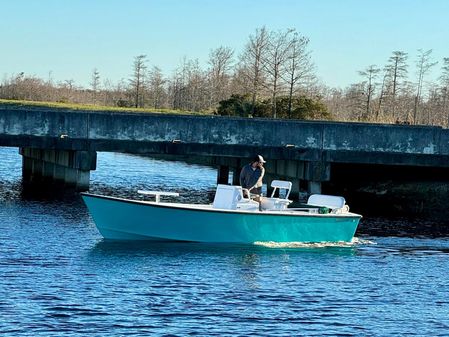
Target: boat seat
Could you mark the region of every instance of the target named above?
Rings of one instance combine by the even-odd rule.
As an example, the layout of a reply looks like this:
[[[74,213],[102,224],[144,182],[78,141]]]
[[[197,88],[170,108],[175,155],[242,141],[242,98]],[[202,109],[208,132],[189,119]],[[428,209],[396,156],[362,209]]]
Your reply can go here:
[[[259,210],[259,203],[243,196],[243,191],[241,186],[234,186],[218,184],[217,187],[212,207],[218,209],[225,209],[236,210],[234,209],[253,211]]]
[[[273,191],[270,197],[261,198],[261,206],[262,210],[285,210],[292,201],[288,199],[291,191],[292,183],[289,181],[273,180],[271,184]],[[277,189],[281,190],[285,190],[285,198],[275,198],[274,196]]]
[[[259,209],[259,203],[255,201],[250,198],[250,192],[246,189],[244,189],[239,186],[240,188],[240,196],[239,201],[237,205],[237,209],[241,210],[254,211],[258,211]],[[244,198],[246,197],[243,194],[243,190],[246,190],[248,197]]]
[[[228,185],[218,184],[217,186],[215,195],[213,203],[213,208],[220,209],[236,209],[240,198],[242,193],[240,186],[232,186]]]
[[[278,198],[272,198],[262,197],[260,203],[261,201],[261,209],[264,210],[285,210],[292,201],[290,200]]]
[[[336,213],[345,212],[349,211],[349,208],[344,198],[345,197],[328,195],[318,194],[313,194],[308,198],[307,205],[311,206],[326,207],[330,209],[332,213]]]
[[[259,203],[255,201],[251,200],[247,202],[240,202],[237,204],[237,208],[238,210],[255,211],[259,211]]]
[[[282,189],[286,190],[286,194],[285,199],[288,199],[292,187],[292,183],[289,181],[273,180],[271,184],[271,186],[273,189],[271,196],[272,199],[277,189],[282,190]]]

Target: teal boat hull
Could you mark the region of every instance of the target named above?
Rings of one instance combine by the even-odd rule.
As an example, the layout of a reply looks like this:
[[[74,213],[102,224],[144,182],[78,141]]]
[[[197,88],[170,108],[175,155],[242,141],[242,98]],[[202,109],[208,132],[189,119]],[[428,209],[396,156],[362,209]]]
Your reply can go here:
[[[286,242],[350,242],[355,234],[361,216],[350,212],[346,215],[322,214],[280,214],[280,212],[251,212],[195,208],[148,202],[116,198],[83,193],[82,196],[99,231],[105,239],[120,240],[151,240],[164,241],[168,240],[219,243],[252,243],[261,241]]]

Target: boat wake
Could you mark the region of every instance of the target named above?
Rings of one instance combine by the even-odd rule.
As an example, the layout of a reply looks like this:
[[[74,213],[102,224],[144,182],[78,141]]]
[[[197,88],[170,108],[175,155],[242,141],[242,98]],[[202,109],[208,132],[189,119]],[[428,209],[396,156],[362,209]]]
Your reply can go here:
[[[373,245],[377,244],[374,241],[362,239],[354,237],[351,242],[325,242],[315,243],[293,242],[275,242],[269,241],[265,242],[259,241],[254,242],[254,245],[261,246],[269,248],[316,248],[339,247],[352,247],[362,245]]]

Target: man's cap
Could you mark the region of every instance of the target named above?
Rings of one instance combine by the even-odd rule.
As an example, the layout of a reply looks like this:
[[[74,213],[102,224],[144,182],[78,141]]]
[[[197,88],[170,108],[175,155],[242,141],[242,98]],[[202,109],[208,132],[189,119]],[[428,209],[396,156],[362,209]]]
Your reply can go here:
[[[266,162],[262,156],[260,155],[256,155],[254,158],[253,162],[259,162],[266,163]]]

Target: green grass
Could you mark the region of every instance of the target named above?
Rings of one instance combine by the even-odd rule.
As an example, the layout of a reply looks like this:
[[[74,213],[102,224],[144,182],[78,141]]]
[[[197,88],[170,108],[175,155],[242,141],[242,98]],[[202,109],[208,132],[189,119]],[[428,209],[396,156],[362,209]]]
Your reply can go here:
[[[181,110],[159,109],[139,108],[117,107],[106,106],[87,104],[66,103],[52,102],[31,101],[21,100],[12,100],[0,99],[0,105],[7,105],[19,107],[44,107],[60,109],[99,111],[123,112],[144,113],[157,113],[180,114],[188,114],[207,115],[212,113],[202,112],[196,112]]]

